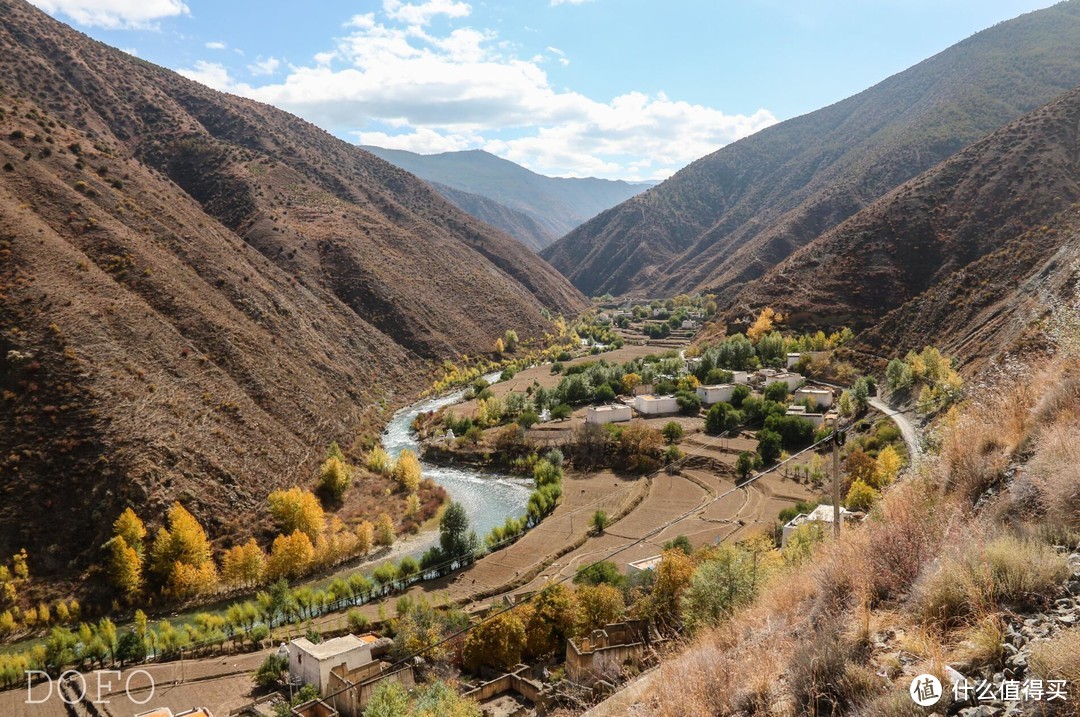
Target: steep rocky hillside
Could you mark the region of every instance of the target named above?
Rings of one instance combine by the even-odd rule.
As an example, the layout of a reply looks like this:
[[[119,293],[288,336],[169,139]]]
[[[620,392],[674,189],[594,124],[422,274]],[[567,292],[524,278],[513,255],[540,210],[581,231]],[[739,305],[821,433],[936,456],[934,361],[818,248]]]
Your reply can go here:
[[[534,338],[550,328],[544,311],[575,312],[584,300],[561,276],[513,239],[467,216],[413,176],[274,108],[216,92],[83,36],[19,0],[0,0],[0,506],[0,555],[26,546],[37,574],[66,573],[95,549],[120,509],[131,503],[144,515],[160,515],[170,501],[181,498],[217,537],[249,532],[271,489],[311,479],[313,469],[331,439],[347,445],[427,384],[438,361],[487,352],[506,328]]]
[[[491,205],[479,206],[476,200],[458,193],[463,192],[485,198],[513,212],[524,214],[541,227],[543,239],[542,249],[592,217],[646,190],[650,185],[594,178],[559,178],[543,176],[481,150],[450,152],[428,155],[369,146],[364,149],[433,183],[445,197],[460,208],[506,231],[531,247],[533,231],[527,228],[521,233],[520,221],[514,218],[510,224],[500,223],[499,213]]]
[[[1029,326],[1069,283],[1080,242],[1080,210],[1073,205],[1080,200],[1080,92],[1079,88],[999,130],[945,162],[905,184],[801,250],[740,293],[731,316],[768,304],[789,313],[791,323],[821,326],[845,325],[870,330],[859,338],[864,349],[883,356],[930,343],[940,344],[954,354],[968,358],[985,356],[1022,339]]]
[[[710,289],[727,298],[805,245],[894,188],[945,159],[972,142],[1080,84],[1080,1],[1072,0],[992,27],[861,93],[824,109],[781,123],[698,160],[661,185],[589,221],[542,253],[586,294],[639,292],[670,295],[696,289]]]

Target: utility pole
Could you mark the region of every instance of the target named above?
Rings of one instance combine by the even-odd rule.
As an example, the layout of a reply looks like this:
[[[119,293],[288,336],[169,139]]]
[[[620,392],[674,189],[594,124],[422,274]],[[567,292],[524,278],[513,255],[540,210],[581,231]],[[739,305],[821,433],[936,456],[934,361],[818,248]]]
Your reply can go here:
[[[840,536],[841,526],[840,497],[840,471],[839,448],[844,441],[843,435],[839,430],[839,426],[835,423],[832,441],[833,473],[832,487],[833,501],[833,528],[834,538],[838,540]]]

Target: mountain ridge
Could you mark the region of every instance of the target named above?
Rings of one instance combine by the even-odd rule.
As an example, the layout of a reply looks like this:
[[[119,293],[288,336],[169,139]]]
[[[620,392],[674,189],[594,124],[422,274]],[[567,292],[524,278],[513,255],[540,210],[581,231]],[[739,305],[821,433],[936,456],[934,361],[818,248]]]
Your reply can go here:
[[[526,216],[543,230],[543,248],[588,219],[628,198],[648,189],[652,184],[593,178],[547,177],[485,151],[477,149],[426,155],[407,151],[370,146],[361,146],[367,151],[409,171],[431,183],[453,203],[467,211],[469,205],[484,215],[507,223],[494,225],[515,236],[514,230],[525,232],[518,238],[527,245],[535,244],[539,236],[517,216],[507,216],[507,211]],[[484,198],[506,209],[499,209],[458,193],[462,192]]]
[[[763,130],[690,164],[665,182],[580,226],[541,253],[586,294],[640,292],[661,295],[708,289],[728,299],[745,283],[761,276],[792,253],[898,185],[937,164],[965,146],[1080,83],[1080,3],[1073,0],[993,26],[845,100]]]
[[[92,558],[116,515],[128,505],[155,516],[179,498],[225,543],[265,528],[265,497],[270,490],[310,481],[326,445],[334,439],[345,445],[376,435],[388,411],[425,389],[441,361],[488,353],[504,330],[514,328],[525,342],[551,330],[550,312],[574,313],[585,306],[584,297],[519,242],[452,207],[423,181],[291,115],[260,103],[214,91],[84,36],[20,0],[0,0],[0,344],[0,493],[0,552],[28,548],[39,575],[67,575]]]

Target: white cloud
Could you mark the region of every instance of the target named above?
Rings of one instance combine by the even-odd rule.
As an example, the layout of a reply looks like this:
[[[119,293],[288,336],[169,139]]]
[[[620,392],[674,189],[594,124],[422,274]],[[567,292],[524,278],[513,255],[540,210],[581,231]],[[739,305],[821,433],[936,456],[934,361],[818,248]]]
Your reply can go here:
[[[181,69],[176,71],[183,76],[219,91],[238,92],[242,90],[251,90],[247,86],[237,86],[232,79],[226,67],[219,63],[213,63],[200,60],[196,62],[193,68]]]
[[[181,0],[30,0],[37,6],[52,15],[63,14],[79,25],[102,27],[112,29],[134,29],[151,27],[156,21],[166,18],[189,14],[189,7]]]
[[[248,70],[254,75],[261,76],[272,75],[276,73],[282,63],[276,58],[272,56],[265,59],[260,58],[252,64],[248,65]]]
[[[227,49],[227,43],[220,41],[211,41],[205,43],[205,48],[213,50],[223,50]]]
[[[420,21],[436,12],[447,15],[465,4],[441,0],[411,5],[385,0],[385,13],[357,15],[347,23],[347,34],[304,66],[288,66],[281,79],[258,86],[238,83],[223,64],[202,61],[180,73],[203,84],[280,106],[342,136],[355,136],[359,142],[425,153],[482,148],[543,173],[564,176],[600,176],[631,179],[663,178],[695,159],[777,121],[766,109],[749,114],[728,114],[719,109],[672,99],[665,95],[629,92],[605,101],[553,86],[542,64],[551,60],[569,61],[562,49],[550,47],[542,54],[523,60],[492,31],[461,26],[438,32]],[[263,59],[248,68],[255,74],[277,71],[285,63]]]
[[[472,9],[467,3],[450,0],[429,0],[418,4],[410,3],[403,3],[399,0],[384,0],[383,9],[390,19],[400,21],[410,25],[427,25],[434,17],[443,15],[449,18],[459,18],[468,16]]]
[[[550,0],[550,5],[553,6],[563,5],[565,4],[578,5],[594,1],[592,0]]]
[[[470,149],[482,144],[483,140],[479,135],[465,134],[448,136],[427,128],[417,128],[414,132],[402,134],[390,134],[382,132],[356,132],[359,144],[395,149],[400,149],[422,154],[429,154]]]

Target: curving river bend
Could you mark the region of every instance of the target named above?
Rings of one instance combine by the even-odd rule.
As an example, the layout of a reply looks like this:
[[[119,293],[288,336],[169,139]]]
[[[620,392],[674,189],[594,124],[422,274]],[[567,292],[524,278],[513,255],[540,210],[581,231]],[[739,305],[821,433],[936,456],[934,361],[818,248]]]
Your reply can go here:
[[[496,525],[502,525],[508,517],[524,516],[528,498],[533,489],[532,479],[478,470],[468,466],[456,467],[442,466],[422,461],[423,474],[446,489],[451,500],[461,503],[466,510],[472,527],[481,539]],[[389,455],[395,459],[407,447],[420,455],[421,448],[411,427],[416,416],[423,412],[432,411],[462,401],[466,390],[459,390],[443,396],[422,400],[396,412],[383,432],[382,443]],[[483,377],[491,383],[498,380],[500,374],[496,373]]]

